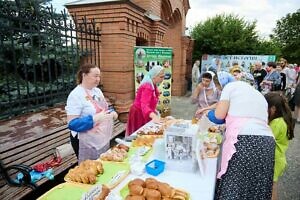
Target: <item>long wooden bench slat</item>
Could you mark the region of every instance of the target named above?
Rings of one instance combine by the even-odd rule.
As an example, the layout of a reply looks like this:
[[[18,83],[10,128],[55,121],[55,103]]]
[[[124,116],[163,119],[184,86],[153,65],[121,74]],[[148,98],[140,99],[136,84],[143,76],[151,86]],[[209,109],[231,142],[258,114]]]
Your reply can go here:
[[[0,147],[1,158],[2,157],[6,157],[14,154],[15,153],[23,151],[24,148],[25,150],[29,146],[33,147],[39,144],[52,138],[54,138],[58,135],[65,134],[69,136],[68,133],[70,132],[69,129],[62,129],[62,130],[54,132],[45,133],[41,133],[40,136],[41,137],[36,137],[28,138],[27,137],[26,142],[22,142],[22,144],[20,145],[9,146],[9,147],[6,145]]]
[[[12,147],[20,146],[27,143],[31,142],[33,140],[37,140],[41,138],[45,137],[45,135],[50,135],[57,132],[64,130],[68,130],[67,125],[62,125],[62,126],[55,128],[52,130],[46,131],[39,134],[36,134],[28,138],[23,139],[18,141],[10,142],[6,142],[5,144],[1,144],[1,149],[5,149],[9,150],[14,148]]]
[[[34,146],[30,148],[29,146],[26,150],[25,147],[22,151],[10,156],[5,158],[1,158],[4,165],[19,164],[20,164],[26,161],[27,159],[25,158],[34,158],[39,152],[43,152],[50,151],[53,153],[55,148],[63,144],[68,143],[69,139],[69,138],[62,135],[47,141],[47,140],[39,145]]]
[[[43,148],[37,148],[33,150],[27,149],[29,150],[22,152],[26,155],[22,156],[13,157],[13,156],[3,160],[3,162],[6,166],[16,164],[28,164],[32,165],[34,163],[40,161],[36,159],[38,155],[39,156],[44,155],[44,157],[47,157],[51,155],[55,152],[54,148],[55,147],[50,145],[46,146]],[[64,138],[60,141],[56,142],[57,145],[61,145],[65,144],[70,141],[66,138]],[[30,154],[30,156],[27,155]]]

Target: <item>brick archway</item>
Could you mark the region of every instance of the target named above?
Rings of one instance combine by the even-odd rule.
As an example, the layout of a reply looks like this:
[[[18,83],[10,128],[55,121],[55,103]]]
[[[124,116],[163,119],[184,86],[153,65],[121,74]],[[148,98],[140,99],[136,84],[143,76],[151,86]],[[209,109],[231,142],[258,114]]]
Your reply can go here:
[[[172,7],[169,0],[162,0],[161,5],[161,19],[166,22],[169,23],[172,17],[172,13],[173,13]]]
[[[158,1],[144,0],[133,0],[129,1],[115,1],[92,3],[87,3],[84,1],[77,1],[66,5],[71,15],[76,13],[79,17],[85,15],[94,17],[101,27],[101,61],[101,67],[103,74],[103,91],[106,96],[111,96],[117,99],[116,104],[125,111],[129,109],[135,94],[134,85],[134,76],[133,53],[132,49],[134,45],[153,46],[171,47],[174,49],[173,70],[174,74],[173,78],[172,95],[178,96],[186,93],[186,82],[185,78],[187,46],[189,39],[184,36],[185,28],[185,17],[190,6],[188,0],[162,0]],[[123,77],[121,81],[119,77]]]

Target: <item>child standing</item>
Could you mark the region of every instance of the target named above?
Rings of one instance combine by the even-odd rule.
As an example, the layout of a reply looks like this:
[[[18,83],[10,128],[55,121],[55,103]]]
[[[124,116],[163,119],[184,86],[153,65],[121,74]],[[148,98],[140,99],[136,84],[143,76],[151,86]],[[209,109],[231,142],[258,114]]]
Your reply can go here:
[[[278,178],[282,175],[285,170],[287,164],[286,159],[286,151],[288,147],[290,141],[294,136],[294,125],[292,117],[292,113],[289,107],[286,99],[281,93],[275,92],[271,92],[264,95],[268,103],[269,120],[269,124],[271,128],[275,138],[276,143],[275,156],[274,174],[273,181],[273,186],[272,199],[277,200],[277,186]]]

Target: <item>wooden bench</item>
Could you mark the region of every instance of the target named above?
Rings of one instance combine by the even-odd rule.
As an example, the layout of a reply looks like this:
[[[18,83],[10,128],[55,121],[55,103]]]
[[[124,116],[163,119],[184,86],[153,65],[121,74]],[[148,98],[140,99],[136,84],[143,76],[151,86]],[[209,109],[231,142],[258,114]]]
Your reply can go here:
[[[48,181],[48,178],[43,178],[34,185],[30,185],[14,186],[14,182],[12,180],[16,178],[17,171],[12,169],[18,164],[22,164],[28,166],[32,166],[38,163],[48,161],[52,158],[56,148],[70,142],[70,132],[66,124],[66,118],[64,108],[64,106],[60,106],[41,112],[24,115],[8,121],[0,122],[0,160],[2,164],[0,184],[0,200],[9,199],[20,199],[41,185]],[[55,177],[56,176],[77,163],[77,159],[74,153],[64,158],[63,158],[61,164],[53,169]],[[116,120],[114,126],[113,137],[125,131],[125,124]],[[5,174],[6,168],[10,169]],[[10,175],[11,180],[7,179]]]

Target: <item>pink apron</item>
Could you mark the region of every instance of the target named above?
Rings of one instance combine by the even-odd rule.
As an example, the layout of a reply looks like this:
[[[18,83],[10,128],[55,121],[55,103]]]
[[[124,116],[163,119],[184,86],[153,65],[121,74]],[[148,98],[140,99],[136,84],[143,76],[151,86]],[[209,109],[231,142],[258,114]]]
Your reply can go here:
[[[228,167],[228,163],[236,151],[235,144],[238,140],[237,138],[238,136],[245,124],[251,120],[255,120],[258,123],[263,125],[268,126],[267,123],[262,120],[256,119],[258,118],[248,117],[237,117],[229,115],[227,115],[226,120],[226,126],[225,139],[222,146],[221,164],[220,169],[217,175],[217,178],[221,178],[222,175],[226,173]]]
[[[226,126],[225,139],[223,143],[222,148],[221,163],[220,170],[217,175],[217,178],[221,178],[222,175],[226,173],[228,167],[228,163],[231,158],[236,151],[236,149],[234,145],[238,140],[237,138],[239,133],[241,129],[250,118],[235,117],[228,115],[227,114],[226,121]]]
[[[85,160],[90,159],[94,160],[99,158],[100,154],[108,150],[111,137],[112,137],[113,123],[113,119],[111,118],[107,118],[105,119],[99,123],[94,124],[93,128],[85,132],[81,132],[79,135],[79,156],[78,161],[79,163]],[[108,105],[104,98],[101,98],[101,99],[97,101],[92,98],[90,94],[86,91],[86,93],[89,99],[93,105],[96,111],[96,113],[98,113],[104,110],[106,111],[108,109]]]

